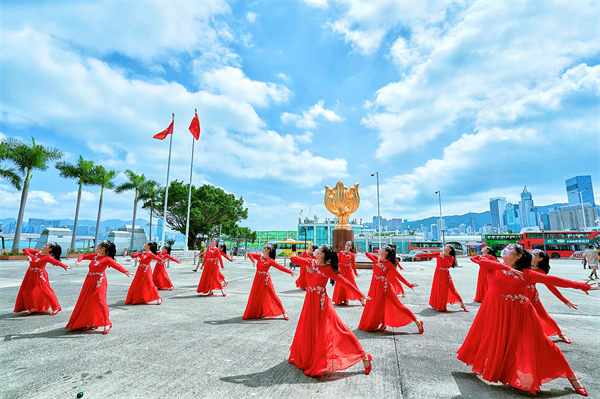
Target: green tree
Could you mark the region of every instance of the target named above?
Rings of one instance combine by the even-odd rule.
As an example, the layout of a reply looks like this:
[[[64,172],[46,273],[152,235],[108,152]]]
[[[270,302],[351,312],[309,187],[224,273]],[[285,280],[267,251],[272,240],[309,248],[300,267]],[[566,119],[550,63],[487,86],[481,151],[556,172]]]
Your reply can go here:
[[[134,242],[134,234],[136,217],[137,205],[139,198],[139,194],[142,187],[146,180],[145,174],[138,175],[129,169],[125,170],[125,175],[128,177],[129,181],[120,185],[115,188],[115,193],[119,194],[131,190],[135,190],[132,228],[130,242],[130,249],[132,249]]]
[[[149,210],[150,217],[149,228],[149,239],[152,240],[152,216],[157,198],[158,198],[161,187],[156,181],[152,180],[147,180],[142,186],[140,191],[139,198],[140,200],[145,201],[142,206],[143,209]]]
[[[115,177],[117,172],[113,170],[107,170],[102,166],[96,166],[92,172],[92,179],[93,185],[101,186],[101,191],[99,200],[97,220],[95,233],[94,246],[96,247],[98,244],[99,231],[101,214],[103,201],[103,197],[104,189],[113,189],[115,186],[113,180]]]
[[[82,190],[83,185],[93,185],[93,174],[91,173],[94,167],[93,161],[85,161],[81,155],[80,156],[76,164],[72,164],[67,162],[58,162],[55,166],[60,172],[60,177],[67,178],[76,179],[78,184],[78,190],[72,237],[70,247],[70,249],[75,249],[75,244],[79,213]]]
[[[22,178],[18,174],[16,169],[12,167],[6,166],[0,166],[0,177],[4,179],[9,181],[9,183],[17,189],[21,191],[21,186]],[[10,159],[9,155],[10,147],[8,142],[15,140],[13,139],[7,139],[8,143],[4,141],[0,142],[0,162]]]
[[[59,159],[63,157],[63,152],[59,149],[37,145],[32,136],[31,143],[27,144],[15,139],[5,139],[1,142],[6,143],[5,156],[15,164],[18,171],[24,176],[19,213],[18,214],[16,230],[12,248],[12,252],[18,252],[24,212],[33,170],[46,170],[48,167],[47,163]]]
[[[219,225],[228,226],[247,218],[248,210],[244,206],[244,201],[242,197],[236,199],[234,195],[226,193],[221,189],[207,184],[197,188],[192,185],[192,200],[190,214],[188,247],[196,248],[196,237],[206,237],[214,234]],[[166,224],[173,229],[185,235],[189,185],[176,180],[170,183]],[[164,207],[164,200],[165,190],[161,190],[155,205],[154,213],[155,217],[161,217],[161,211]]]

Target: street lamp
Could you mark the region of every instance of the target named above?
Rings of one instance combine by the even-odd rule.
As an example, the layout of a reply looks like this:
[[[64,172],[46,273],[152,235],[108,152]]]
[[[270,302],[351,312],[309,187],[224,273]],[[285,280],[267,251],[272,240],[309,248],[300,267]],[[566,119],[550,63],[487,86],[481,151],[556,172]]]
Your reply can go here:
[[[439,190],[434,193],[437,194],[438,194],[439,201],[440,217],[440,228],[442,235],[442,243],[444,247],[445,245],[445,237],[444,232],[445,232],[443,224],[442,210],[441,201],[441,191]]]
[[[379,250],[381,250],[381,225],[380,208],[379,193],[379,189],[378,172],[376,172],[370,175],[373,176],[371,177],[376,176],[377,182],[377,194],[378,214],[378,224]]]
[[[571,191],[571,193],[577,193],[579,194],[582,211],[583,220],[584,222],[584,231],[587,230],[587,226],[585,214],[582,197],[582,193],[591,188],[589,186],[584,189],[585,190],[579,191]]]

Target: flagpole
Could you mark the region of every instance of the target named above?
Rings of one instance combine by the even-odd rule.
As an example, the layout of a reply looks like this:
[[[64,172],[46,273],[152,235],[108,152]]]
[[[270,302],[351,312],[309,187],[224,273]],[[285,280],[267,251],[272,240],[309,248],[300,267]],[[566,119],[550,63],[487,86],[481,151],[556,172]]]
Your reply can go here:
[[[188,204],[186,224],[186,234],[185,249],[186,251],[190,248],[188,248],[189,236],[189,223],[191,204],[192,182],[193,165],[194,149],[194,145],[196,140],[195,137],[192,137],[192,151],[191,158],[190,179],[190,183],[188,199]],[[197,109],[195,109],[195,113],[197,113]]]
[[[165,245],[166,222],[167,210],[168,195],[169,189],[169,179],[170,165],[171,155],[172,143],[173,131],[170,135],[170,142],[168,159],[168,163],[166,183],[166,188],[165,199],[163,219],[162,233],[161,242],[161,247]],[[174,127],[174,113],[172,113],[172,122]]]

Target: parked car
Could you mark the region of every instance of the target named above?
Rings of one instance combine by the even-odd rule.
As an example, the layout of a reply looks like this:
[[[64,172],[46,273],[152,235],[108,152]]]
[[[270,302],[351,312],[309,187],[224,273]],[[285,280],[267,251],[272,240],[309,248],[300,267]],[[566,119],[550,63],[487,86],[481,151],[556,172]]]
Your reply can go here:
[[[246,252],[245,249],[246,248],[238,247],[234,247],[233,250],[233,256],[244,256]]]
[[[428,253],[424,251],[412,251],[407,254],[401,255],[401,261],[415,261],[426,260],[428,261],[432,258],[425,258],[421,259],[417,257],[418,256],[416,255]]]

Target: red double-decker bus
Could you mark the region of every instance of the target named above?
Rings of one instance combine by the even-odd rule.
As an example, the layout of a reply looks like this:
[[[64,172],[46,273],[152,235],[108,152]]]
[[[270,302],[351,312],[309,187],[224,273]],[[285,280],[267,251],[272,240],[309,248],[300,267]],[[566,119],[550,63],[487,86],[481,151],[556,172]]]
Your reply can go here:
[[[568,257],[580,258],[587,245],[591,244],[598,247],[600,239],[600,232],[596,231],[591,232],[569,231],[550,231],[546,232],[523,232],[519,242],[525,249],[529,250],[538,249],[545,250],[551,258],[570,258]]]

